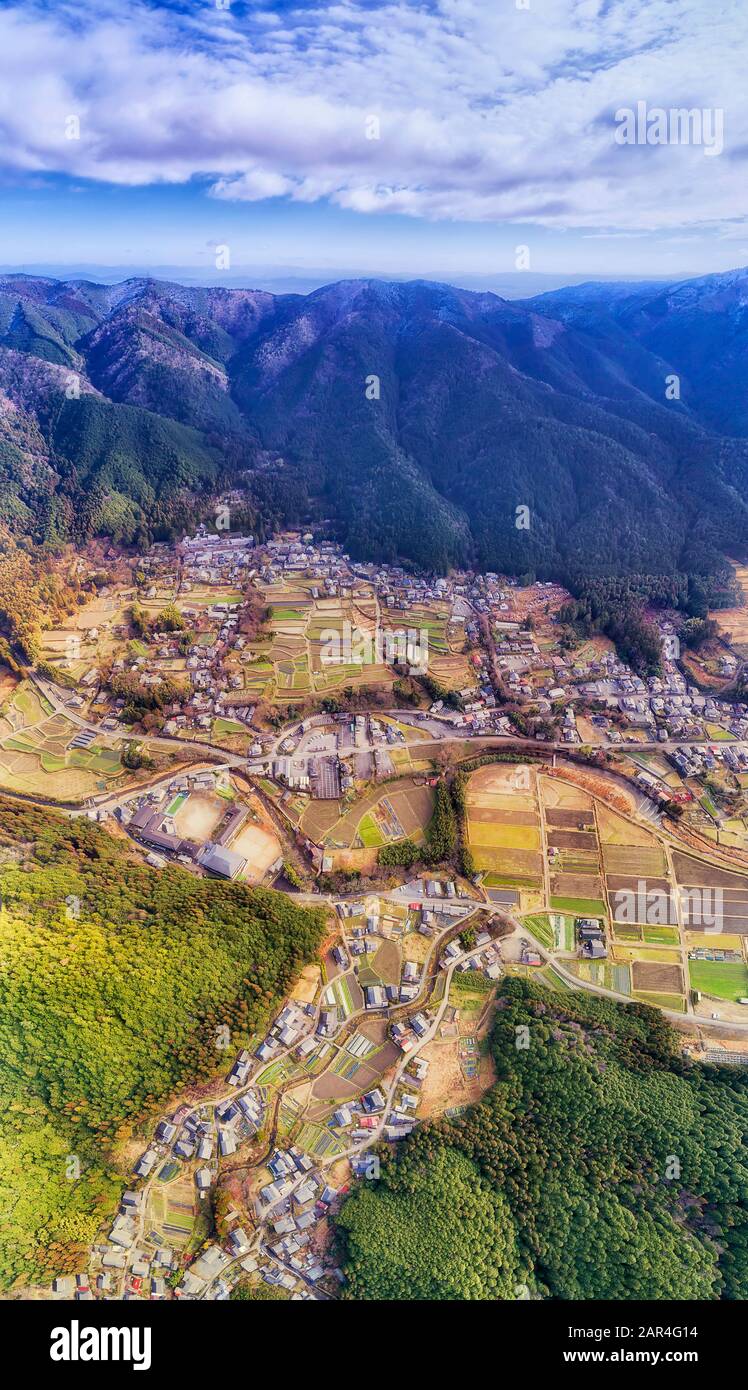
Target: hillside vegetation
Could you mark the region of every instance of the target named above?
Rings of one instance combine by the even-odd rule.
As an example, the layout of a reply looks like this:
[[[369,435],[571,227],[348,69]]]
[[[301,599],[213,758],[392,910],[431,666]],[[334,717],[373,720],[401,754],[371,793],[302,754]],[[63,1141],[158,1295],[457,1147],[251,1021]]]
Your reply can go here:
[[[306,296],[196,289],[145,279],[104,286],[14,275],[0,278],[0,493],[12,527],[41,539],[86,537],[99,531],[136,543],[180,533],[220,487],[241,481],[255,532],[326,517],[356,559],[407,560],[436,571],[456,564],[571,581],[576,576],[724,574],[724,556],[748,553],[748,421],[745,410],[745,315],[741,312],[748,271],[671,287],[598,287],[590,300],[582,288],[521,303],[426,281],[399,283],[359,280],[327,285]],[[666,395],[666,382],[678,378],[679,393]]]
[[[745,1299],[748,1294],[748,1084],[739,1069],[702,1068],[682,1061],[670,1026],[652,1009],[555,994],[523,981],[504,981],[491,1042],[499,1079],[483,1100],[459,1117],[419,1128],[399,1149],[397,1157],[383,1158],[380,1180],[359,1182],[338,1219],[352,1299],[400,1297],[478,1299],[525,1296],[573,1300]]]
[[[45,1280],[76,1264],[104,1212],[111,1210],[123,1186],[115,1174],[113,1155],[142,1119],[184,1085],[209,1078],[226,1063],[223,1026],[228,1026],[229,1047],[238,1046],[260,1027],[269,1010],[285,994],[299,969],[314,957],[325,927],[320,913],[299,908],[281,894],[197,878],[175,867],[157,872],[134,863],[124,848],[86,820],[70,821],[0,800],[0,1152],[6,1213],[0,1245],[0,1286]]]

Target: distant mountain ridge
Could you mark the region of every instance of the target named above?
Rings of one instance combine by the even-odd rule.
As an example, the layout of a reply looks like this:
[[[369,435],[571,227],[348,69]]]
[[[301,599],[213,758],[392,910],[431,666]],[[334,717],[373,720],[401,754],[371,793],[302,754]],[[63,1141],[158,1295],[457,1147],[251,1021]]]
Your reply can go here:
[[[138,277],[113,285],[18,275],[0,276],[0,508],[11,527],[42,537],[104,530],[128,540],[179,531],[194,500],[238,479],[249,486],[255,510],[269,525],[328,516],[354,555],[443,568],[457,563],[539,575],[711,573],[725,553],[748,554],[748,270],[674,284],[589,283],[519,301],[431,282],[342,281],[300,296],[241,289],[196,288]]]

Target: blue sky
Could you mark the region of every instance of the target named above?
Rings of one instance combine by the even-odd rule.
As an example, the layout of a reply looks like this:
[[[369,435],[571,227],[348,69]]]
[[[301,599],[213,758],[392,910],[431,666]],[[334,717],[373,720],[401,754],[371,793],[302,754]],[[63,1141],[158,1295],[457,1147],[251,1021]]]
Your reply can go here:
[[[205,280],[252,271],[258,280],[282,272],[324,280],[347,274],[423,275],[460,281],[513,274],[519,255],[532,272],[558,276],[701,274],[748,263],[748,235],[744,191],[748,166],[748,126],[742,58],[748,38],[748,9],[742,0],[397,0],[386,3],[328,0],[147,4],[124,0],[30,2],[0,11],[0,265],[188,271]],[[725,140],[716,158],[697,143],[623,144],[616,142],[617,113],[642,101],[650,108],[720,110]]]

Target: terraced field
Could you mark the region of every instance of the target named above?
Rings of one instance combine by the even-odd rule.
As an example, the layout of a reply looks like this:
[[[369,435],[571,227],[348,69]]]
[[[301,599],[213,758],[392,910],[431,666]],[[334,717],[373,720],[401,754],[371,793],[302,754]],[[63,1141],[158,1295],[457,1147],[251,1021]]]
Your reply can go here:
[[[359,634],[374,633],[377,617],[377,605],[373,594],[353,592],[348,597],[314,597],[315,580],[300,578],[290,583],[278,583],[262,587],[260,592],[269,609],[266,631],[252,643],[247,659],[242,664],[245,690],[258,699],[293,701],[327,693],[346,685],[392,686],[395,678],[392,668],[376,660],[376,651],[359,651]]]
[[[607,916],[601,877],[601,861],[593,800],[587,793],[556,778],[540,776],[539,783],[543,803],[550,872],[551,906],[576,915]]]
[[[0,719],[0,787],[56,800],[81,800],[98,791],[108,790],[126,775],[119,752],[121,742],[98,738],[84,746],[72,747],[80,733],[79,727],[63,714],[54,712],[52,707],[27,681],[18,686]]]
[[[466,792],[467,818],[467,837],[477,870],[490,874],[490,882],[497,888],[505,884],[540,889],[542,873],[542,847],[540,819],[536,798],[528,777],[518,775],[518,769],[512,765],[498,764],[481,767],[470,776]]]
[[[416,605],[405,614],[385,611],[381,620],[384,630],[395,631],[401,628],[414,629],[421,643],[421,634],[426,634],[422,644],[427,648],[429,673],[447,690],[461,690],[474,684],[474,677],[468,658],[464,653],[465,645],[464,623],[451,622],[449,604],[437,602],[427,606]]]

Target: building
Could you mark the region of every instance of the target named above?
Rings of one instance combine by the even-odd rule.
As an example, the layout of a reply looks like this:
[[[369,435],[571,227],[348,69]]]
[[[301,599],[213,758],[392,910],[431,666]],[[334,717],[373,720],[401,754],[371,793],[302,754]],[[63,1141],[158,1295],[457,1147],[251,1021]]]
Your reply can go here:
[[[235,879],[248,867],[246,858],[231,850],[207,841],[197,856],[199,865],[217,876],[231,880]]]

